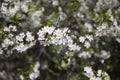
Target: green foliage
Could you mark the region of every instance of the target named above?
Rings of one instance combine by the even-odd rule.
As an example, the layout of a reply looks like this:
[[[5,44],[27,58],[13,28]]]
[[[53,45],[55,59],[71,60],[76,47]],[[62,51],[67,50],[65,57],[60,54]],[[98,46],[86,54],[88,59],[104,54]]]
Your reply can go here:
[[[77,1],[69,1],[71,2],[67,3],[66,8],[66,12],[70,15],[74,14],[77,10],[78,12],[79,6],[80,3]]]

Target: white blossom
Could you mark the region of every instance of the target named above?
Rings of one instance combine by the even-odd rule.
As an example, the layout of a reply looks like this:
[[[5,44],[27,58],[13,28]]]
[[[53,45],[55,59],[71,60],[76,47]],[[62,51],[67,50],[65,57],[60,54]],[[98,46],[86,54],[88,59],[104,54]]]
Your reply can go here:
[[[84,51],[77,56],[79,57],[82,58],[80,57],[86,58],[90,58],[91,56],[91,54],[86,51]]]
[[[88,23],[85,23],[85,26],[88,30],[88,32],[92,32],[93,28],[92,30],[92,25]]]
[[[37,61],[35,65],[34,66],[33,71],[30,75],[29,73],[29,78],[32,80],[34,80],[39,76],[40,72],[39,71],[40,63],[38,62]]]
[[[8,16],[6,17],[14,16],[15,14],[19,9],[19,4],[15,2],[14,5],[14,7],[10,6],[8,7],[7,8],[8,4],[9,3],[6,2],[2,3],[1,10],[3,12],[0,12],[4,14]]]
[[[22,52],[26,51],[28,47],[22,43],[18,44],[15,48],[18,52]]]
[[[28,12],[28,7],[27,3],[23,2],[21,2],[21,8],[24,12]]]
[[[23,75],[20,75],[20,79],[22,80],[26,80],[25,79]]]
[[[84,46],[87,48],[91,47],[90,46],[90,42],[86,41],[85,40]]]
[[[34,11],[30,13],[31,17],[30,16],[31,19],[32,24],[33,22],[32,26],[34,27],[37,27],[41,25],[40,21],[41,23],[41,18],[39,18],[43,15],[44,9],[44,8],[39,9],[41,10]]]
[[[0,54],[3,54],[3,51],[0,47]]]
[[[34,40],[34,36],[32,36],[32,33],[28,32],[26,34],[26,41],[30,42]]]
[[[17,31],[17,30],[16,26],[10,25],[9,24],[9,29],[11,29],[11,31]]]
[[[53,0],[52,3],[53,6],[58,6],[59,4],[58,0]]]
[[[101,52],[100,57],[106,59],[110,58],[110,53],[104,50],[101,50]]]
[[[89,39],[87,40],[92,41],[93,40],[93,36],[91,35],[86,35],[86,39]]]
[[[10,30],[10,28],[9,27],[5,27],[4,30],[5,31],[9,32]]]
[[[97,72],[97,76],[99,76],[99,78],[102,74],[102,70],[98,70]]]
[[[78,46],[79,45],[73,44],[68,44],[69,50],[74,51],[78,51],[82,48]]]
[[[47,34],[43,31],[39,30],[37,34],[38,34],[38,40],[45,40],[45,34]]]
[[[42,31],[45,33],[47,33],[51,35],[55,29],[56,28],[52,26],[48,27],[50,26],[44,26],[46,27],[42,28]]]
[[[25,37],[25,33],[21,32],[23,33],[20,33],[20,34],[16,36],[16,40],[19,41],[23,41],[23,40]]]
[[[93,73],[92,70],[92,68],[87,66],[85,68],[84,66],[84,71],[87,73]]]
[[[62,37],[64,33],[62,33],[62,30],[58,29],[54,31],[53,36],[54,34],[57,38],[61,38]]]
[[[79,39],[80,42],[83,43],[84,43],[84,42],[86,38],[82,36],[80,36]]]
[[[105,72],[104,72],[101,70],[100,69],[97,71],[97,75],[96,76],[91,67],[87,66],[85,67],[84,68],[85,73],[84,73],[89,79],[90,80],[110,80],[110,79],[109,75]],[[103,74],[104,76],[105,77],[102,76]]]
[[[116,38],[116,40],[119,44],[120,42],[120,38]]]
[[[14,44],[14,42],[7,38],[5,38],[2,44],[3,49],[4,48],[8,48],[6,47],[10,46]]]

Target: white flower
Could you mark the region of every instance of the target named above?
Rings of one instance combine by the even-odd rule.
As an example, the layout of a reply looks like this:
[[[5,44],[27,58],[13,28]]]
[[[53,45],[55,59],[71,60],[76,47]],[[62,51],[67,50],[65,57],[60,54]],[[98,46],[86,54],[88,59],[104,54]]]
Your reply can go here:
[[[67,16],[64,12],[60,11],[59,13],[59,17],[61,21],[65,20],[67,17]]]
[[[84,43],[85,39],[85,37],[81,36],[80,35],[79,40],[81,43]]]
[[[78,46],[79,45],[73,44],[68,44],[69,50],[74,51],[78,51],[82,48]]]
[[[93,76],[95,77],[90,77],[89,80],[102,80],[102,78],[100,77]]]
[[[40,63],[38,62],[37,61],[33,69],[35,73],[36,72],[37,72],[40,66]]]
[[[13,31],[17,31],[16,26],[10,25],[8,26],[10,27],[4,27],[4,31],[8,31],[6,32]]]
[[[34,36],[31,36],[33,35],[29,32],[27,32],[26,35],[26,41],[28,41],[29,42],[34,40]]]
[[[35,27],[37,27],[42,24],[39,22],[41,22],[41,18],[39,18],[43,15],[44,9],[45,8],[40,8],[42,9],[32,12],[31,13],[31,19],[33,24],[31,24]]]
[[[100,77],[96,77],[96,79],[94,80],[102,80],[102,78]]]
[[[45,34],[47,34],[43,31],[40,30],[37,32],[38,36],[38,40],[45,40]]]
[[[17,30],[16,26],[10,25],[9,24],[9,29],[10,27],[11,31],[17,31]]]
[[[103,24],[102,24],[101,28],[104,29],[108,28],[107,27],[107,24],[105,23]]]
[[[103,31],[102,30],[101,26],[100,25],[98,28],[97,26],[97,32]]]
[[[1,13],[2,13],[8,16],[8,17],[12,16],[16,15],[15,14],[19,9],[19,4],[15,2],[14,4],[14,8],[13,6],[11,7],[12,6],[6,7],[9,5],[7,4],[9,3],[6,2],[2,3],[1,9]]]
[[[10,6],[9,10],[9,14],[10,16],[14,16],[17,11],[18,11],[19,7],[15,5],[14,8],[11,8]]]
[[[88,30],[88,32],[92,32],[92,25],[88,23],[85,23],[85,26]]]
[[[34,65],[33,71],[30,75],[29,73],[29,78],[32,80],[34,80],[39,76],[40,72],[39,71],[40,63],[38,62],[36,62],[35,67]]]
[[[18,52],[22,52],[27,50],[27,47],[22,43],[20,43],[20,44],[15,47],[15,48]]]
[[[55,27],[52,26],[48,27],[50,26],[45,26],[45,27],[40,30],[39,30],[37,34],[38,34],[38,40],[46,40],[48,38],[45,39],[46,34],[48,33],[50,35],[54,32],[55,28]]]
[[[5,27],[4,30],[4,31],[8,31],[9,33],[10,29],[9,27]]]
[[[110,58],[110,53],[104,50],[101,50],[101,53],[99,57],[104,58],[102,59],[106,59]]]
[[[86,35],[86,39],[89,39],[87,40],[92,41],[93,40],[93,36],[91,35]]]
[[[71,37],[70,36],[66,36],[66,39],[68,44],[73,43],[73,41]]]
[[[0,47],[0,54],[3,54],[3,51]]]
[[[108,73],[105,72],[103,73],[105,76],[104,80],[110,80],[110,78],[108,74]]]
[[[10,44],[10,46],[14,44],[14,42],[7,38],[5,38],[2,44],[2,47],[8,47]]]
[[[36,11],[32,14],[32,18],[34,21],[36,17],[38,20],[38,16],[39,18],[43,13],[44,9],[42,12],[42,10],[38,10]]]
[[[24,76],[22,75],[19,76],[21,80],[25,80]]]
[[[59,4],[60,3],[56,0],[53,0],[52,3],[53,6],[58,6]]]
[[[90,79],[91,80],[93,80],[91,78],[94,78],[95,77],[93,71],[91,67],[87,66],[85,68],[84,66],[85,75],[90,78]]]
[[[51,35],[55,29],[56,28],[52,26],[48,27],[50,26],[45,26],[46,27],[42,28],[42,31]]]
[[[23,39],[25,36],[25,34],[24,33],[20,33],[20,34],[16,36],[16,40],[19,41],[23,41]]]
[[[84,71],[87,73],[91,73],[92,72],[92,68],[87,66],[85,68],[84,66]]]
[[[39,75],[41,73],[37,72],[33,72],[35,73],[31,73],[29,76],[29,77],[31,80],[35,80]]]
[[[71,31],[67,28],[64,28],[63,31],[62,31],[64,36],[66,36],[66,33],[69,33]]]
[[[109,75],[105,72],[102,72],[102,70],[98,70],[97,72],[97,76],[96,77],[91,67],[86,66],[85,68],[84,66],[84,69],[85,73],[84,73],[89,79],[90,80],[103,80],[101,79],[106,80],[110,80],[110,79]],[[104,77],[100,76],[103,75],[104,75]]]
[[[86,40],[84,45],[87,49],[88,48],[90,47],[90,43],[87,41]]]
[[[90,58],[91,56],[91,54],[85,51],[84,51],[78,55],[81,59],[81,57],[86,58]]]
[[[21,3],[21,8],[24,12],[28,12],[28,5],[24,2]]]
[[[116,40],[119,44],[120,42],[120,38],[116,38]]]
[[[2,3],[1,8],[1,13],[6,14],[8,10],[7,8],[8,4],[9,3]]]
[[[63,35],[62,30],[58,29],[54,31],[53,36],[54,34],[57,38],[61,38]]]
[[[99,76],[100,77],[102,73],[102,70],[98,70],[97,72],[97,76]]]

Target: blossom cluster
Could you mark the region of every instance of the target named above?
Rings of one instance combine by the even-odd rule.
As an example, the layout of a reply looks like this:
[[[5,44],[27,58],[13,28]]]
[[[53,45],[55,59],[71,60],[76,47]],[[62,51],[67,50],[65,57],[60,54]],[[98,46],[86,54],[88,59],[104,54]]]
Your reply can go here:
[[[31,49],[34,55],[34,50],[32,50],[33,49],[39,49],[38,51],[36,50],[38,58],[42,55],[43,60],[39,60],[44,62],[42,63],[51,67],[49,60],[52,60],[50,61],[56,65],[53,66],[59,70],[57,71],[64,69],[70,71],[69,68],[71,68],[72,69],[70,73],[66,73],[69,74],[67,76],[72,74],[72,70],[77,69],[79,69],[79,67],[83,67],[84,69],[83,74],[84,72],[85,76],[89,78],[89,80],[110,80],[109,75],[105,72],[101,70],[94,72],[91,67],[94,66],[100,62],[101,66],[105,64],[106,71],[107,71],[111,68],[108,64],[111,56],[115,51],[117,54],[117,50],[120,47],[115,47],[109,48],[113,43],[112,41],[116,42],[116,44],[120,44],[120,22],[119,24],[120,15],[119,17],[120,11],[119,0],[97,0],[93,1],[87,0],[78,0],[74,1],[70,0],[60,0],[24,0],[3,0],[3,1],[0,5],[0,56],[7,55],[15,53],[24,53],[28,51]],[[35,80],[36,79],[41,75],[39,70],[40,66],[40,62],[37,62],[33,68],[33,72],[29,73],[29,77],[31,80]],[[21,80],[25,80],[26,78],[21,74],[20,73],[20,78]],[[3,72],[0,72],[0,76],[5,74],[5,71],[1,71]],[[56,75],[55,72],[50,70],[51,73]],[[46,56],[48,57],[48,61],[46,61]],[[51,56],[52,54],[52,59],[50,58]],[[90,67],[89,67],[86,65],[90,65]],[[31,60],[35,60],[33,59],[28,59]],[[99,66],[96,67],[99,69]]]
[[[52,26],[48,27],[50,26],[45,26],[45,27],[41,29],[37,32],[38,38],[39,43],[40,41],[40,45],[46,46],[55,45],[61,45],[65,46],[69,48],[69,50],[74,51],[78,50],[77,51],[81,50],[80,49],[80,45],[79,47],[75,42],[74,44],[72,38],[68,35],[69,31],[68,28],[60,29],[54,29],[56,28]],[[2,46],[1,51],[3,47],[3,51],[5,49],[8,49],[9,46],[14,46],[12,50],[17,50],[19,52],[23,52],[25,51],[34,45],[35,45],[35,44],[37,40],[35,40],[35,36],[33,36],[31,32],[27,31],[28,32],[22,32],[16,35],[10,34],[12,33],[8,34],[8,37],[4,39],[1,48]],[[8,30],[5,26],[4,31],[9,31],[9,27]]]
[[[104,72],[101,70],[100,69],[98,70],[96,76],[94,73],[91,67],[86,66],[85,68],[84,66],[84,69],[85,73],[84,73],[89,79],[90,80],[104,80],[102,79],[106,80],[110,80],[110,79],[109,75],[105,72]]]

